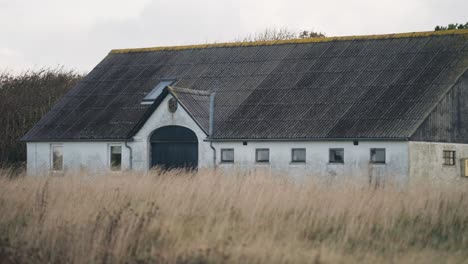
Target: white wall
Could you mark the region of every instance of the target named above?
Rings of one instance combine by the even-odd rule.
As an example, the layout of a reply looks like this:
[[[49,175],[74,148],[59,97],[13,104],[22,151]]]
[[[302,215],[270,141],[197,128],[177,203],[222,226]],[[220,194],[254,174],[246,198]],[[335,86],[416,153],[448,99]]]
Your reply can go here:
[[[87,170],[91,172],[101,171],[105,171],[109,170],[110,159],[109,148],[110,145],[118,145],[122,146],[122,167],[124,170],[129,168],[129,162],[128,151],[125,147],[123,142],[87,142],[27,142],[27,170],[29,175],[35,175],[43,173],[47,173],[50,169],[52,164],[52,145],[63,145],[63,153],[64,171],[70,171]]]
[[[26,144],[27,148],[27,171],[28,175],[36,175],[49,170],[50,166],[50,143],[35,143],[29,142]]]
[[[468,158],[468,144],[441,143],[417,142],[411,141],[413,142],[409,142],[409,150],[410,178],[413,183],[417,183],[421,181],[427,182],[428,181],[466,180],[465,178],[461,177],[462,169],[461,159]],[[452,150],[456,151],[456,164],[452,166],[450,165],[443,165],[443,150]]]
[[[255,142],[250,142],[245,146],[240,142],[218,142],[214,144],[217,151],[217,158],[220,168],[226,169],[235,168],[246,169],[255,168],[271,170],[287,173],[295,178],[302,180],[308,177],[319,176],[326,176],[327,178],[362,177],[367,181],[372,176],[377,178],[385,176],[395,180],[399,183],[404,183],[407,181],[408,169],[408,142],[380,141],[360,141],[358,145],[353,145],[352,141],[293,142],[269,142],[257,141]],[[373,164],[369,162],[371,148],[386,148],[386,164]],[[306,148],[306,162],[303,164],[295,164],[291,163],[291,148]],[[339,164],[329,163],[329,148],[344,148],[344,164]],[[221,148],[233,148],[235,151],[235,164],[226,164],[220,163],[220,154]],[[255,152],[256,148],[270,148],[270,163],[264,164],[255,162]]]
[[[51,146],[55,144],[63,145],[64,167],[65,171],[87,170],[91,172],[104,171],[109,171],[110,156],[109,149],[110,145],[122,145],[122,170],[126,170],[130,169],[130,150],[126,148],[124,142],[83,141],[84,142],[31,142],[27,143],[27,170],[29,175],[35,175],[49,172],[51,167]],[[168,112],[167,102],[172,95],[168,95],[159,107],[155,111],[138,133],[134,136],[133,141],[128,142],[128,146],[132,148],[132,169],[144,171],[148,170],[150,166],[150,144],[149,139],[153,131],[160,127],[171,125],[177,125],[186,127],[194,131],[197,136],[199,143],[199,167],[204,167],[213,166],[212,158],[213,152],[210,147],[208,142],[205,143],[206,135],[193,120],[184,109],[180,105],[175,113]]]
[[[173,97],[169,94],[162,102],[161,104],[154,112],[140,130],[133,138],[134,140],[129,144],[133,150],[133,169],[138,170],[148,170],[150,166],[150,137],[153,131],[160,127],[174,125],[182,126],[191,129],[196,135],[198,139],[199,157],[199,166],[200,168],[212,166],[213,162],[212,163],[213,152],[209,145],[209,143],[204,141],[207,136],[203,131],[185,110],[180,105],[175,113],[168,112],[168,106],[167,108],[168,100]]]
[[[294,142],[273,141],[273,142],[251,141],[245,146],[240,142],[217,142],[213,144],[217,152],[217,163],[221,169],[230,169],[234,167],[242,169],[263,169],[287,173],[298,179],[305,179],[312,176],[327,176],[327,178],[353,177],[363,176],[367,181],[371,177],[381,177],[385,175],[400,182],[406,181],[408,173],[408,142],[380,141],[360,141],[356,147],[352,141]],[[194,131],[197,136],[199,144],[199,168],[213,166],[213,152],[208,141],[204,141],[207,136],[180,105],[175,113],[170,113],[167,106],[167,102],[172,95],[168,95],[147,121],[129,144],[132,149],[133,156],[132,169],[144,171],[148,170],[150,166],[150,136],[155,129],[165,126],[174,125],[186,127]],[[129,150],[124,146],[124,142],[58,142],[63,144],[65,170],[78,170],[82,169],[95,170],[109,170],[109,144],[122,144],[122,166],[123,170],[129,169]],[[28,172],[32,174],[38,173],[42,170],[48,170],[51,166],[51,143],[28,143]],[[370,155],[370,148],[386,148],[386,164],[373,164],[369,163]],[[344,164],[329,164],[329,148],[344,148],[345,154]],[[235,148],[235,165],[220,163],[220,148]],[[306,148],[306,164],[291,164],[291,148]],[[255,148],[270,148],[270,162],[266,164],[256,164],[255,159]]]

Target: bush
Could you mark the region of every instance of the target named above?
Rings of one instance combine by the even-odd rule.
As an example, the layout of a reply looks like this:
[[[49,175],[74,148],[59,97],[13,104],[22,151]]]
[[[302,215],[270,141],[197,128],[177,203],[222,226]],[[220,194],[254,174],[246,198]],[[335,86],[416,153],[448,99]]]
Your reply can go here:
[[[18,140],[44,115],[49,111],[56,101],[64,95],[76,82],[82,78],[82,75],[72,71],[66,71],[62,69],[44,69],[36,71],[29,71],[16,75],[6,72],[0,74],[0,140],[0,165],[21,165],[26,159],[26,145]]]

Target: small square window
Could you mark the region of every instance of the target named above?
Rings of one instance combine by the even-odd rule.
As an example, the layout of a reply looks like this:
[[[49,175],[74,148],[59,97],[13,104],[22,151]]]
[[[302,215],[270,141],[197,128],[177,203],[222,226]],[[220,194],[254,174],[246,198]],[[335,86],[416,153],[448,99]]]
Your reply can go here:
[[[344,163],[344,149],[342,148],[334,148],[329,150],[329,163]]]
[[[233,163],[234,161],[234,149],[221,149],[221,162],[224,163]]]
[[[370,151],[370,159],[371,163],[378,163],[385,164],[386,162],[386,150],[383,148],[372,148]]]
[[[58,171],[63,171],[63,146],[61,145],[53,145],[52,148],[52,170],[55,171],[60,172]]]
[[[455,151],[448,150],[444,150],[443,153],[443,161],[444,159],[443,165],[455,165],[455,161],[456,155]]]
[[[120,171],[122,167],[122,147],[120,146],[110,146],[110,169],[113,171]]]
[[[292,151],[292,155],[291,162],[294,163],[305,163],[306,161],[306,149],[304,148],[293,148]]]
[[[170,85],[175,81],[172,80],[166,80],[159,82],[146,96],[145,98],[144,98],[142,103],[151,103],[156,100],[156,98],[160,95],[164,88]]]
[[[256,149],[256,162],[264,163],[268,163],[269,161],[269,149]]]

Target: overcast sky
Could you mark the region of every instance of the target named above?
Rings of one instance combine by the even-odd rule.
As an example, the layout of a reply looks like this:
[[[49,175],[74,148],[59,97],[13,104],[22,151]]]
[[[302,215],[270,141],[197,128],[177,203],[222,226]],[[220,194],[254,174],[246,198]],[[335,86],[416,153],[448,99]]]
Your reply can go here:
[[[31,68],[62,66],[84,72],[89,72],[112,48],[143,47],[229,41],[270,28],[287,28],[291,30],[310,29],[323,32],[329,36],[374,34],[431,30],[437,25],[445,25],[449,23],[464,23],[468,21],[468,0],[462,0],[301,0],[199,0],[195,1],[179,0],[0,0],[0,71],[7,69],[18,72]]]

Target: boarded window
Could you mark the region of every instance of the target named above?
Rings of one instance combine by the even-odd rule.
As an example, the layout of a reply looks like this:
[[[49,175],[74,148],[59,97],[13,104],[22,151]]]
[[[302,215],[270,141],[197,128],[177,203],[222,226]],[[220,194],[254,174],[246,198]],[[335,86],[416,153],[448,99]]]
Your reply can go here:
[[[53,145],[52,148],[52,170],[55,171],[63,171],[63,146],[59,145]]]
[[[455,151],[448,150],[444,150],[443,153],[443,161],[444,159],[443,165],[455,165],[455,158],[456,154]]]
[[[379,163],[383,164],[386,163],[386,150],[383,148],[374,148],[370,150],[370,159],[371,163]]]
[[[168,80],[166,81],[162,81],[157,84],[146,96],[143,100],[143,103],[151,103],[160,95],[164,88],[170,85],[175,81],[172,80]]]
[[[334,148],[329,150],[329,163],[344,163],[344,149],[342,148]]]
[[[293,148],[292,151],[292,155],[291,162],[294,163],[302,163],[306,162],[306,149],[304,148]]]
[[[122,163],[122,147],[120,146],[110,146],[110,166],[112,171],[120,171],[122,167],[121,165]]]
[[[234,161],[234,149],[221,149],[221,162],[226,163],[233,163]]]
[[[256,162],[267,163],[269,162],[269,149],[263,148],[261,149],[256,149]]]

